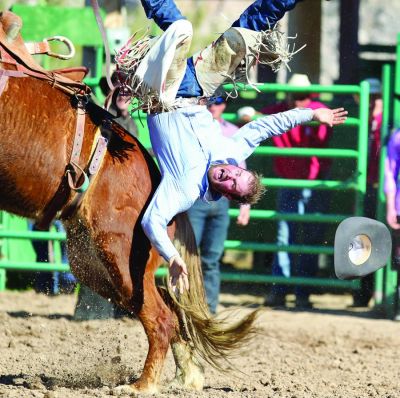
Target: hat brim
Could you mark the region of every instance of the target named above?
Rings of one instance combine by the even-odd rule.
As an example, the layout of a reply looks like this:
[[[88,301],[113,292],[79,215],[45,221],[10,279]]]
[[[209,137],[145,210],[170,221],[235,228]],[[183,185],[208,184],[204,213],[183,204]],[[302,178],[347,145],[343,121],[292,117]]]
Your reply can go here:
[[[365,217],[350,217],[341,222],[336,231],[334,249],[334,263],[336,276],[340,279],[353,279],[365,276],[385,266],[391,253],[392,245],[391,235],[387,227],[381,222]],[[355,239],[361,236],[368,236],[370,243],[370,253],[368,258],[361,264],[357,265],[351,260],[350,255]]]

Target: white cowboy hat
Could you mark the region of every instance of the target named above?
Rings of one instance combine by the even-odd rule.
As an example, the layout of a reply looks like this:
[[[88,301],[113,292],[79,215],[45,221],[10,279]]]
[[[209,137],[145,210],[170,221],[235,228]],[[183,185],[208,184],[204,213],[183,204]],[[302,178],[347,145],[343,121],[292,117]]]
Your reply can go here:
[[[353,279],[365,276],[385,266],[391,253],[392,247],[391,235],[387,227],[381,222],[365,217],[350,217],[341,222],[336,230],[334,246],[334,263],[336,276],[340,279]]]
[[[293,74],[290,78],[288,82],[289,85],[294,86],[303,87],[307,87],[311,85],[311,83],[307,75],[305,74]]]
[[[245,106],[243,107],[242,107],[237,110],[237,114],[239,118],[242,118],[246,116],[252,118],[255,116],[256,112],[256,111],[253,107],[249,106]]]

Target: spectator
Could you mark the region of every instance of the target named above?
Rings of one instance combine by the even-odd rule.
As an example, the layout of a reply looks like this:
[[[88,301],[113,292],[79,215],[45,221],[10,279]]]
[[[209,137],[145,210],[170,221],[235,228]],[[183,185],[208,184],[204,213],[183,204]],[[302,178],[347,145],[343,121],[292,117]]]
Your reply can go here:
[[[220,261],[224,248],[224,243],[227,237],[228,229],[230,221],[228,213],[229,207],[229,200],[223,196],[220,200],[207,203],[199,199],[194,204],[189,210],[188,213],[195,235],[196,241],[200,249],[201,258],[205,289],[207,300],[211,313],[216,313],[220,288]],[[208,107],[213,116],[216,127],[216,135],[221,133],[225,136],[230,137],[238,131],[238,127],[233,124],[223,120],[222,115],[226,107],[226,102],[222,97],[218,97],[213,104]],[[250,205],[241,205],[239,215],[236,223],[243,226],[248,225],[250,213]],[[240,167],[245,167],[245,164],[241,164]]]
[[[331,162],[326,159],[321,159],[314,156],[305,158],[299,157],[274,157],[274,165],[275,173],[281,178],[314,180],[319,179],[326,179],[330,169]],[[327,199],[324,191],[306,189],[282,189],[278,191],[278,199],[277,208],[279,212],[304,214],[318,212],[323,213],[326,209]],[[274,144],[278,147],[306,147],[323,148],[327,146],[333,129],[325,125],[314,126],[302,125],[294,128],[285,134],[273,138]],[[293,273],[303,277],[311,277],[316,275],[318,268],[318,255],[303,254],[293,255],[286,252],[277,252],[274,256],[272,274],[276,276],[290,277]],[[308,245],[314,245],[320,243],[323,232],[323,225],[319,223],[312,223],[308,222],[300,223],[289,222],[281,220],[278,224],[277,241],[279,245],[301,244]],[[288,96],[288,100],[265,108],[260,112],[270,114],[286,111],[295,107],[317,109],[326,106],[320,102],[314,101],[310,93],[298,93]],[[281,306],[285,305],[287,289],[282,285],[274,285],[266,299],[266,305],[273,306]],[[299,286],[295,288],[296,302],[296,308],[311,308],[312,304],[309,299],[309,288]],[[294,74],[287,84],[307,87],[311,84],[307,76],[303,74]]]
[[[63,293],[68,294],[74,291],[76,283],[75,277],[69,272],[36,272],[34,277],[33,286],[36,292],[54,295],[54,294]],[[36,262],[55,262],[51,260],[54,256],[53,241],[32,240],[32,245],[36,255]],[[62,263],[68,263],[65,243],[61,242]],[[58,232],[65,232],[64,228],[61,222],[58,220],[52,223]],[[39,231],[34,223],[31,227],[33,231]]]
[[[117,72],[114,71],[111,76],[111,80],[113,84],[117,87],[112,100],[109,107],[108,111],[116,117],[116,122],[120,124],[124,128],[137,138],[138,138],[138,129],[136,124],[132,117],[130,116],[129,112],[130,96],[125,96],[120,93],[118,85],[119,85]],[[107,97],[110,91],[105,77],[102,77],[99,84],[102,92],[105,97]]]
[[[386,219],[388,224],[392,230],[392,269],[399,271],[400,269],[400,183],[399,179],[400,161],[400,129],[399,129],[393,133],[388,144],[387,157],[385,161],[385,183],[384,187],[386,198],[386,208],[387,206]],[[398,287],[396,297],[396,319],[400,319],[399,292],[399,277],[398,279]]]
[[[382,120],[382,108],[383,108],[381,92],[381,84],[379,80],[375,78],[371,78],[367,79],[370,85],[369,120],[369,133],[368,154],[367,187],[364,205],[364,213],[366,217],[376,219],[377,192],[379,180],[379,156],[381,147],[380,143]],[[370,274],[360,280],[361,285],[360,289],[353,292],[353,307],[367,307],[373,294],[374,275]],[[358,96],[356,100],[358,103]]]
[[[251,106],[246,106],[239,108],[237,111],[238,121],[237,123],[239,127],[241,127],[249,122],[253,120],[257,113],[255,109]]]

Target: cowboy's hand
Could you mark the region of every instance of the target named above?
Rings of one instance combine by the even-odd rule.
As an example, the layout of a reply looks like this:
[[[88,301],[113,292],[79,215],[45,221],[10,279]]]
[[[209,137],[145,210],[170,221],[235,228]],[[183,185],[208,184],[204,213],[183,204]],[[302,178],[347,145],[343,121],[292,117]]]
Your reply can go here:
[[[172,257],[169,261],[169,277],[168,281],[170,289],[176,294],[179,292],[181,295],[185,290],[189,290],[189,286],[188,273],[186,265],[182,258],[178,255]]]
[[[396,230],[400,229],[400,225],[397,221],[397,213],[395,209],[387,209],[386,219],[388,224],[392,229]]]
[[[313,120],[318,122],[322,124],[326,124],[332,127],[336,125],[343,124],[347,118],[348,112],[344,110],[344,108],[329,109],[327,108],[318,108],[313,111]]]
[[[249,225],[248,224],[250,217],[250,205],[244,204],[243,203],[240,207],[239,214],[237,220],[237,224],[243,226]]]

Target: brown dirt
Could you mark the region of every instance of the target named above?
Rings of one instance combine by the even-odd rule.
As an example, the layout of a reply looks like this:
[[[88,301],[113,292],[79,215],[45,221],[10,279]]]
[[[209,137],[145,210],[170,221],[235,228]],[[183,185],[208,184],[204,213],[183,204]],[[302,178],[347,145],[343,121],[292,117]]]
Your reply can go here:
[[[280,311],[265,309],[259,320],[261,333],[244,353],[234,360],[234,364],[244,373],[224,375],[206,367],[206,382],[203,392],[194,392],[165,387],[159,397],[227,397],[321,398],[400,397],[400,324],[385,319],[371,319],[370,312],[351,312],[343,310],[351,300],[344,296],[312,296],[319,309],[307,312],[301,312],[292,310]],[[70,320],[76,300],[73,296],[48,297],[30,292],[0,292],[0,397],[21,398],[30,397],[47,398],[112,397],[113,387],[139,376],[148,346],[140,324],[130,319],[104,321],[74,322]],[[261,297],[225,295],[221,297],[225,306],[237,308],[237,303],[250,302],[261,302]],[[172,357],[169,353],[164,373],[164,384],[173,377],[174,367]],[[248,310],[241,308],[242,313]]]

